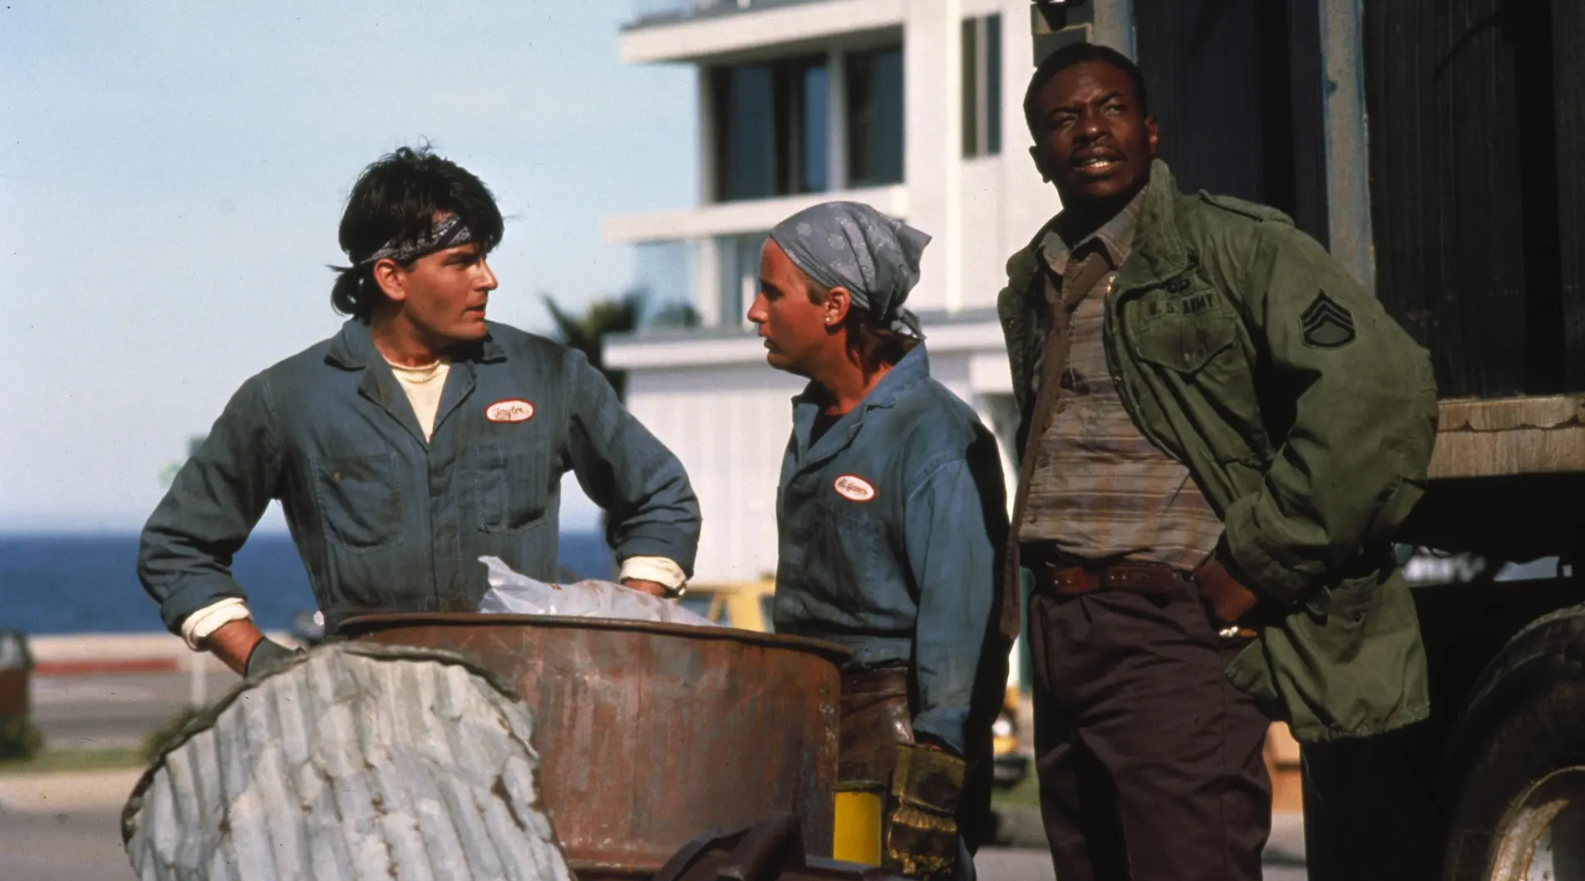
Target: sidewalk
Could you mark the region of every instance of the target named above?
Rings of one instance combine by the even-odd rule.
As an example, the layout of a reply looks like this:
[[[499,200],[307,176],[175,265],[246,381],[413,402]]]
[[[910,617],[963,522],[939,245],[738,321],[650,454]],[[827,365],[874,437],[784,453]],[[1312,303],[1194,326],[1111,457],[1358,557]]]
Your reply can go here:
[[[111,769],[107,770],[8,774],[0,775],[0,814],[35,814],[56,815],[85,812],[120,811],[142,773],[142,769]]]
[[[176,672],[190,670],[194,664],[220,666],[219,662],[203,654],[193,654],[179,637],[164,633],[132,634],[109,634],[88,633],[67,635],[38,635],[29,637],[29,647],[36,663],[33,672],[34,676],[59,676],[133,673]],[[296,647],[297,641],[288,633],[272,631],[265,635],[289,647]]]
[[[1287,866],[1305,866],[1304,826],[1302,813],[1284,812],[1274,815],[1271,835],[1264,853],[1263,861],[1268,865]],[[1038,807],[1013,805],[1002,808],[998,814],[999,825],[997,838],[999,846],[1018,848],[1046,849],[1048,845]]]

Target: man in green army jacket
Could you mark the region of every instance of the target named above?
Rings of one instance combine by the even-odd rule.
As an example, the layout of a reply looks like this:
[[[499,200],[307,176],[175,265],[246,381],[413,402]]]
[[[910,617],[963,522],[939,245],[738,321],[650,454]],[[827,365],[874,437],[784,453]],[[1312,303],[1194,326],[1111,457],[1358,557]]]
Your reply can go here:
[[[1031,576],[1027,634],[1035,671],[1037,761],[1043,816],[1060,879],[1257,879],[1272,816],[1262,748],[1270,719],[1285,719],[1306,750],[1307,769],[1331,768],[1307,781],[1312,876],[1329,860],[1341,877],[1369,877],[1382,868],[1320,831],[1338,819],[1360,765],[1353,747],[1426,718],[1429,709],[1424,657],[1413,600],[1396,570],[1389,540],[1422,494],[1434,436],[1437,403],[1429,358],[1354,279],[1277,210],[1207,194],[1184,196],[1156,152],[1157,133],[1137,66],[1113,49],[1080,43],[1058,50],[1036,70],[1024,102],[1035,163],[1060,194],[1064,210],[1011,259],[999,304],[1021,418],[1017,444],[1022,466],[1012,528],[1007,590],[1018,591],[1020,565]],[[1009,601],[1003,631],[1017,633],[1017,601]]]

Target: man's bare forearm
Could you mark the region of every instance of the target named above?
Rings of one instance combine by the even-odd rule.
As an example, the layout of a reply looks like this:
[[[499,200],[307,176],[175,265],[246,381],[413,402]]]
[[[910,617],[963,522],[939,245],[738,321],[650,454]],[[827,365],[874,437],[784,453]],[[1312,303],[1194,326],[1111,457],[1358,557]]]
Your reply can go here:
[[[212,654],[224,662],[227,666],[240,675],[245,675],[247,662],[251,653],[264,638],[262,634],[250,619],[242,619],[227,623],[205,638],[204,645]]]

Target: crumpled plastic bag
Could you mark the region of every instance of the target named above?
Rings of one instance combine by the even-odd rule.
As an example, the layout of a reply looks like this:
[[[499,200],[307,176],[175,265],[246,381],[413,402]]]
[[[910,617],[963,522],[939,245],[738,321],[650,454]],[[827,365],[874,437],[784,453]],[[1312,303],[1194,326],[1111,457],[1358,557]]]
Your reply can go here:
[[[587,580],[565,585],[542,582],[515,571],[496,556],[482,556],[478,559],[487,566],[490,589],[479,603],[478,612],[581,617],[644,621],[714,627],[718,625],[676,603],[607,581]]]

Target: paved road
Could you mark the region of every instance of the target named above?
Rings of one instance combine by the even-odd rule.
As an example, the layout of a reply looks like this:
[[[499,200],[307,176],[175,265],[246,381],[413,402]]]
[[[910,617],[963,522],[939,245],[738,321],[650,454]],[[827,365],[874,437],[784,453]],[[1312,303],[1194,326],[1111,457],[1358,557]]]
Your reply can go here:
[[[1026,849],[994,849],[981,851],[975,859],[978,881],[1055,881],[1049,853],[1044,850]],[[1306,881],[1307,876],[1303,867],[1267,865],[1264,869],[1264,881]]]
[[[36,881],[131,881],[134,876],[120,843],[119,812],[96,811],[87,813],[53,815],[43,814],[0,814],[0,878]]]
[[[129,881],[134,877],[120,844],[118,814],[111,812],[92,812],[57,816],[0,814],[0,878],[36,881]],[[995,849],[982,851],[975,860],[980,881],[1053,881],[1054,877],[1048,852],[1031,849]],[[1302,867],[1266,867],[1266,881],[1304,881],[1306,876]]]

